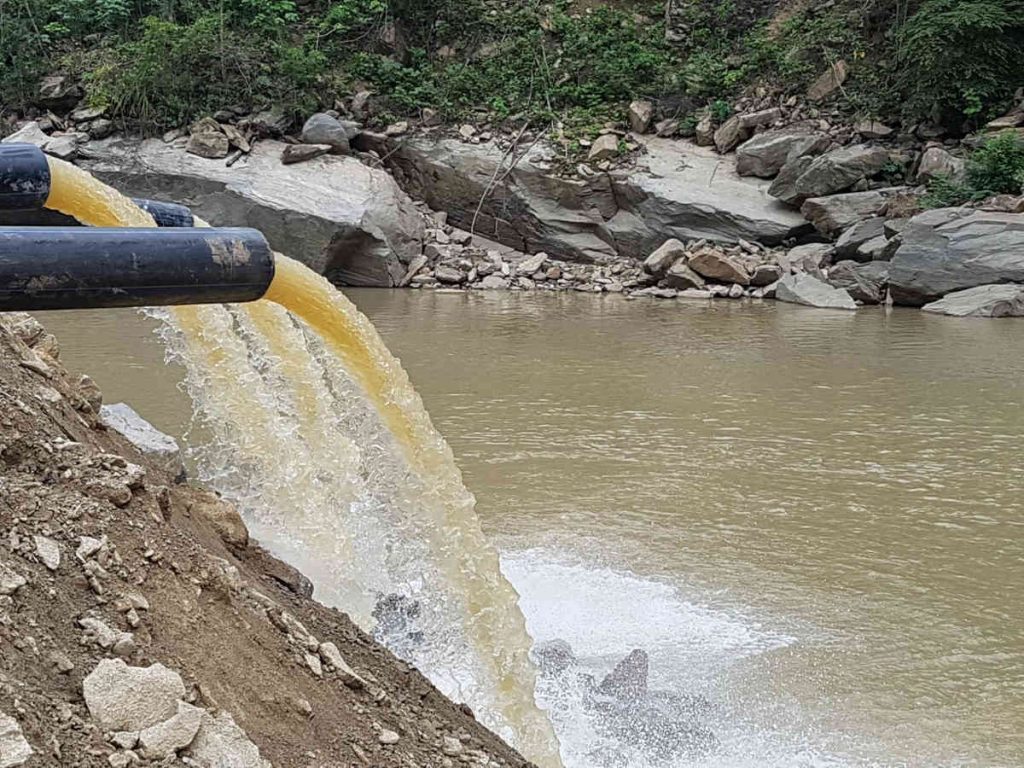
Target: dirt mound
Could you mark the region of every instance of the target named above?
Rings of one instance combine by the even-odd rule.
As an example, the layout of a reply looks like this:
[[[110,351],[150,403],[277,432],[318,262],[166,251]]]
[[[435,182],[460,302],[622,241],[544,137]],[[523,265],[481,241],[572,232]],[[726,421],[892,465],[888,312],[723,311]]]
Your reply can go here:
[[[423,676],[370,639],[343,614],[315,603],[305,577],[249,542],[235,510],[208,492],[178,484],[98,421],[99,394],[90,380],[72,380],[58,361],[59,344],[27,315],[0,315],[0,764],[35,766],[222,765],[309,768],[482,765],[523,767],[529,763],[474,720],[469,710],[446,699]],[[141,721],[135,680],[156,680],[167,701],[147,701],[154,717]],[[133,720],[130,731],[108,731],[119,716]],[[83,696],[83,680],[92,673],[88,696]],[[230,762],[216,763],[219,748]]]

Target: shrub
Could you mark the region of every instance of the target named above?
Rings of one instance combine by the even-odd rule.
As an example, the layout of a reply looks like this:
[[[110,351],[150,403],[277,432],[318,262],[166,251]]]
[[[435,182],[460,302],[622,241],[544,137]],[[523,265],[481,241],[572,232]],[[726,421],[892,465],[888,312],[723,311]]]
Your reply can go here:
[[[987,141],[970,155],[967,166],[967,180],[971,187],[986,195],[999,194],[1019,194],[1022,190],[1021,178],[1024,174],[1024,137],[1013,131],[1006,131]]]

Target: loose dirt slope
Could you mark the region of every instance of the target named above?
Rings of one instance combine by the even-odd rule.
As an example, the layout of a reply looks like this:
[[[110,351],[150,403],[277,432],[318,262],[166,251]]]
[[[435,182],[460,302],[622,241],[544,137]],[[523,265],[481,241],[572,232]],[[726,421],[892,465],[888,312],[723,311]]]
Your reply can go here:
[[[115,737],[98,723],[83,697],[83,681],[103,658],[121,658],[134,668],[160,663],[182,675],[186,701],[214,715],[227,711],[275,768],[366,766],[528,765],[520,756],[442,695],[417,672],[372,641],[344,615],[313,602],[306,579],[250,542],[236,511],[210,494],[175,483],[97,421],[98,393],[89,381],[73,381],[57,360],[58,343],[26,315],[0,315],[0,765],[59,766],[193,765],[244,768],[255,764],[238,753],[217,764],[198,750],[199,739],[159,760],[147,759],[143,745],[131,747],[133,736]],[[34,754],[20,763],[26,742]]]

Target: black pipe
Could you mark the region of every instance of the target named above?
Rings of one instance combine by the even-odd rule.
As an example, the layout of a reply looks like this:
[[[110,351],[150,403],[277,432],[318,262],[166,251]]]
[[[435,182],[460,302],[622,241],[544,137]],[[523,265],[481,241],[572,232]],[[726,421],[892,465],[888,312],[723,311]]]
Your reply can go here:
[[[183,205],[162,202],[141,198],[132,198],[133,202],[140,208],[149,213],[159,227],[168,227],[177,228],[194,226],[194,218],[190,209]]]
[[[260,231],[251,229],[147,228],[102,228],[0,227],[0,311],[20,311],[247,302],[262,298],[274,277],[273,253]]]
[[[7,210],[0,206],[0,226],[48,226],[53,227],[78,226],[79,222],[72,217],[46,208]],[[182,205],[162,202],[141,198],[132,198],[132,202],[152,216],[158,227],[194,227],[194,218],[190,209]]]
[[[41,208],[48,198],[50,189],[50,172],[46,157],[41,149],[32,144],[16,142],[0,144],[0,209],[15,210]]]

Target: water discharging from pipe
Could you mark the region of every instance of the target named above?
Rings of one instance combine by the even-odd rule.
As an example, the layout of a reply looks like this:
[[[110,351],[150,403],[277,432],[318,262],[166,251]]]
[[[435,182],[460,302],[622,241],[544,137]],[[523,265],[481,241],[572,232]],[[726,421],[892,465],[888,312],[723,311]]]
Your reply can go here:
[[[516,594],[499,569],[497,555],[481,532],[472,495],[465,487],[449,447],[434,428],[418,394],[369,321],[327,280],[287,257],[278,255],[274,281],[264,301],[249,305],[181,307],[163,311],[170,350],[186,367],[188,388],[200,417],[215,437],[200,461],[205,479],[241,505],[249,513],[256,535],[307,573],[317,586],[319,599],[343,609],[424,672],[447,694],[470,703],[482,721],[505,737],[529,759],[546,768],[560,765],[557,740],[547,715],[534,703],[535,673],[528,657],[530,642]],[[73,165],[50,158],[51,192],[46,205],[92,226],[155,226],[150,215]]]

